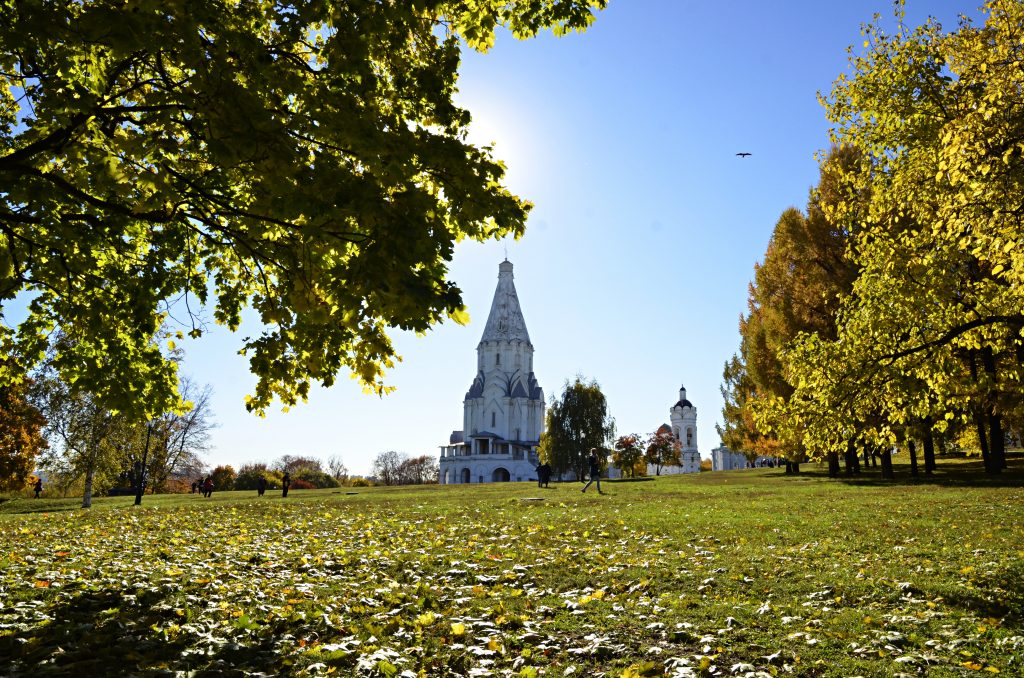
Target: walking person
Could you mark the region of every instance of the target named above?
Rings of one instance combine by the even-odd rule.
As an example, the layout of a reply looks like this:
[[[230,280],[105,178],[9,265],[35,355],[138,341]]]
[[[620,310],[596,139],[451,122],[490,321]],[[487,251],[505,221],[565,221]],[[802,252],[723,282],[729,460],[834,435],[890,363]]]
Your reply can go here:
[[[597,490],[599,494],[603,494],[600,483],[600,461],[598,455],[598,448],[592,448],[588,459],[590,470],[590,478],[584,487],[581,492],[585,493],[592,483],[597,482]]]
[[[34,494],[34,498],[39,499],[43,488],[43,487],[41,478],[38,478],[33,486]]]
[[[285,472],[282,478],[282,498],[287,497],[289,489],[291,483],[291,479],[289,473]]]
[[[265,476],[261,475],[260,476],[257,483],[258,496],[260,497],[264,496],[267,486],[267,481]]]
[[[214,488],[214,484],[211,476],[207,476],[203,484],[203,494],[206,498],[210,498],[212,496],[212,492]]]

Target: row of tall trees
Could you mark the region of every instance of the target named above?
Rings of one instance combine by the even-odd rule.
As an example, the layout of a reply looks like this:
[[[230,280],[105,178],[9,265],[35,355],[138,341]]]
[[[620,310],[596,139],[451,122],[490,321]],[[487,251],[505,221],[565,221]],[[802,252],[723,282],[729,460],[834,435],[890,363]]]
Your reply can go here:
[[[266,482],[268,488],[281,488],[283,474],[288,473],[294,489],[325,488],[339,487],[349,482],[349,472],[341,457],[336,455],[330,457],[325,465],[319,458],[302,455],[284,454],[272,463],[252,462],[241,465],[237,472],[230,466],[216,468],[213,472],[215,487],[220,490],[254,490],[259,487],[260,477]],[[221,469],[220,482],[216,479]]]
[[[890,449],[904,447],[916,473],[918,448],[924,452],[924,471],[933,469],[936,444],[970,430],[991,473],[1004,468],[1006,430],[1020,431],[1024,414],[1024,134],[1024,4],[1017,0],[990,0],[980,26],[965,19],[948,33],[935,20],[913,29],[904,26],[898,4],[899,29],[890,35],[877,22],[864,28],[865,51],[851,58],[851,75],[840,77],[823,101],[831,126],[832,151],[822,160],[820,180],[803,212],[789,210],[782,215],[751,286],[748,311],[741,321],[741,351],[725,365],[723,444],[752,453],[828,460],[831,473],[858,468],[858,452],[880,457],[884,475],[892,476]]]
[[[404,453],[395,451],[386,451],[378,455],[373,462],[373,475],[379,483],[389,486],[395,485],[433,484],[438,482],[439,474],[439,463],[437,457],[429,455],[423,455],[411,457]]]
[[[142,491],[160,492],[168,490],[173,478],[193,477],[201,473],[203,465],[200,455],[207,447],[213,423],[210,408],[210,389],[183,378],[179,387],[182,401],[178,408],[146,421],[138,421],[123,413],[105,408],[92,394],[76,390],[63,380],[55,370],[45,368],[35,374],[30,384],[30,399],[44,421],[42,432],[50,443],[37,460],[38,468],[47,476],[49,486],[64,496],[73,489],[81,489],[84,507],[89,507],[94,493],[118,487],[133,487],[139,497]]]

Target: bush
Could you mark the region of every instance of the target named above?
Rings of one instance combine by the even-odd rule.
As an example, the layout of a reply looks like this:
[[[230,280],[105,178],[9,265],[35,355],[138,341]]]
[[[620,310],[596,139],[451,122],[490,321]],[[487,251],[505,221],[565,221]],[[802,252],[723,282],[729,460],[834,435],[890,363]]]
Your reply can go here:
[[[317,489],[313,484],[302,478],[297,478],[292,480],[291,484],[290,489]]]
[[[301,469],[293,474],[293,487],[297,487],[296,483],[300,481],[310,484],[311,487],[320,489],[325,488],[334,488],[339,487],[337,480],[329,474],[319,470],[305,469]]]
[[[212,472],[211,476],[213,483],[213,487],[214,491],[227,491],[233,489],[236,475],[232,466],[228,465],[217,466]]]
[[[374,486],[372,482],[365,478],[360,477],[356,477],[351,479],[349,483],[349,487],[369,487]]]
[[[165,483],[161,494],[185,494],[190,493],[192,481],[180,478],[169,478]]]
[[[258,485],[259,477],[262,476],[267,479],[267,489],[280,489],[282,472],[269,469],[267,465],[263,463],[250,463],[241,466],[235,480],[234,489],[239,490],[258,490]]]

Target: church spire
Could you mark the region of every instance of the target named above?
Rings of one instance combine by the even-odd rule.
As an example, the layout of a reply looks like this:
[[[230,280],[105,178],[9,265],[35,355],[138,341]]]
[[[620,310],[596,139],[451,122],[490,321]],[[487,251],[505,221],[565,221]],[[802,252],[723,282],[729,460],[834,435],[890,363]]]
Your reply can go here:
[[[499,279],[486,325],[480,342],[507,341],[514,341],[518,340],[530,344],[530,340],[520,306],[513,279],[513,265],[507,259],[499,264]]]

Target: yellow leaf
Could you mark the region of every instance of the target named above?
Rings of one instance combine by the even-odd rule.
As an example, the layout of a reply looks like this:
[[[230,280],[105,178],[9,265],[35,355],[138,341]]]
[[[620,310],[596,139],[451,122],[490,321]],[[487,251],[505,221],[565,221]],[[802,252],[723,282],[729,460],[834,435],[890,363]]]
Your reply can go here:
[[[466,632],[466,628],[464,624],[457,622],[453,622],[451,625],[451,631],[454,636],[463,636]]]

